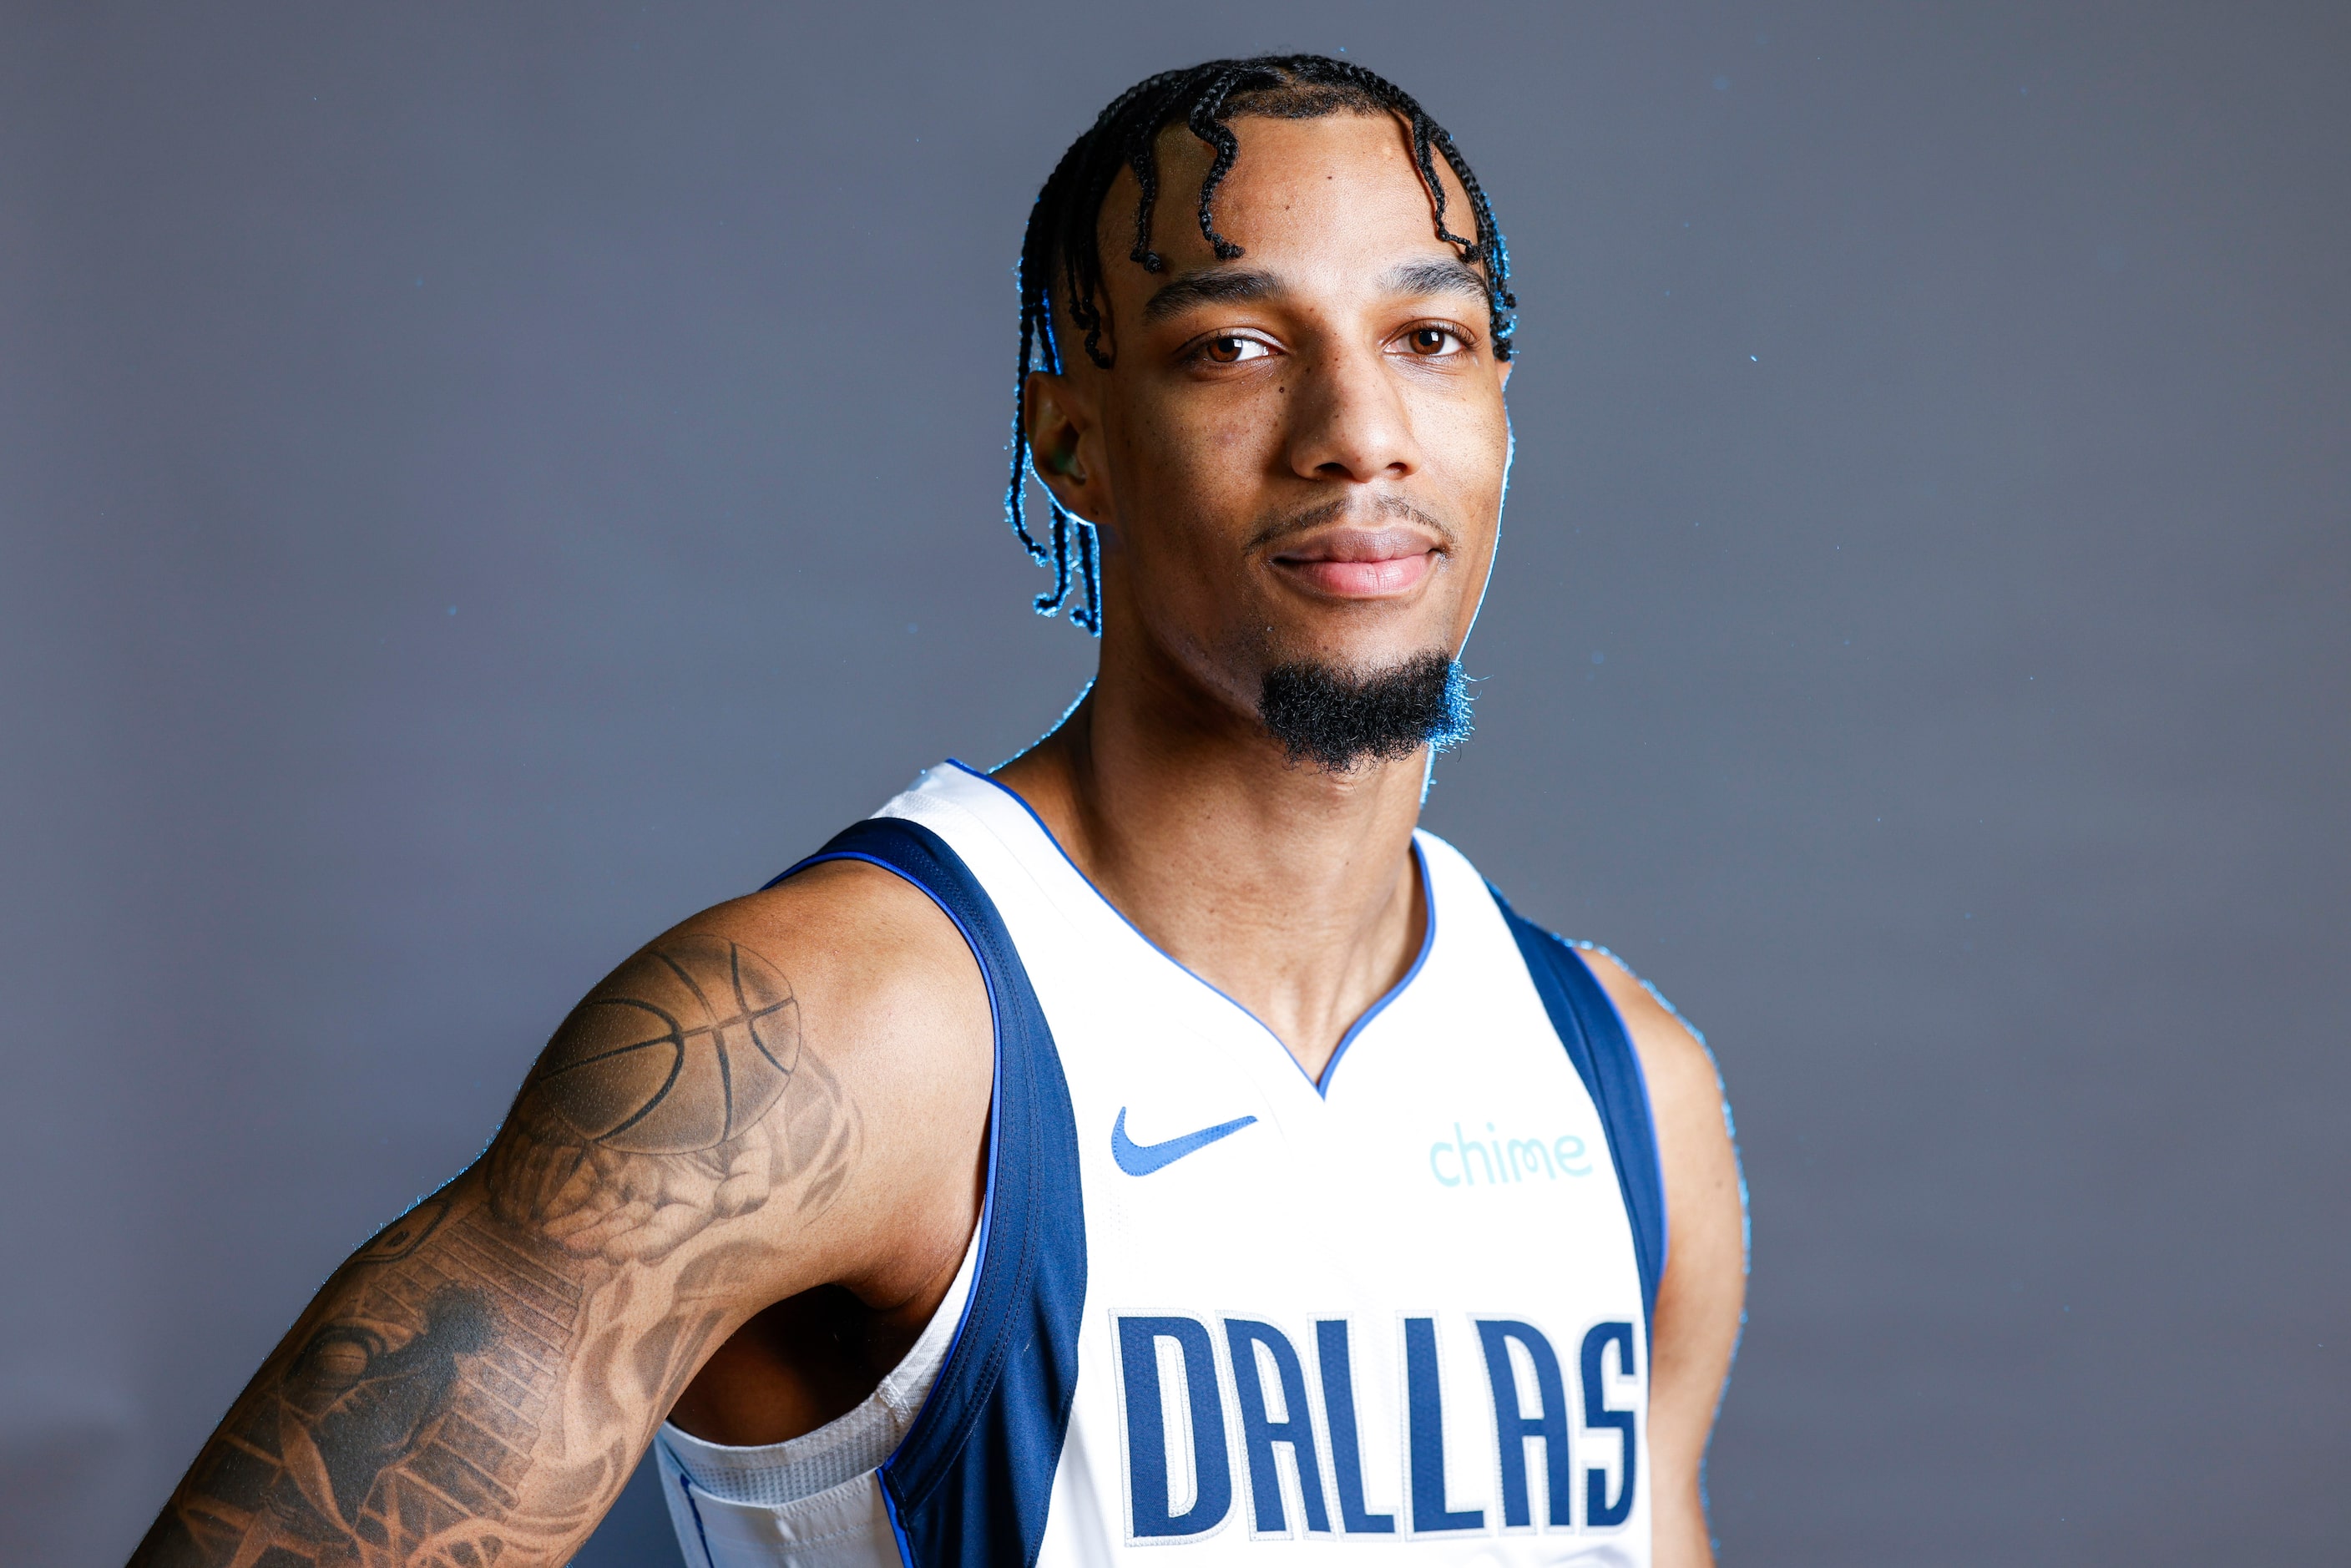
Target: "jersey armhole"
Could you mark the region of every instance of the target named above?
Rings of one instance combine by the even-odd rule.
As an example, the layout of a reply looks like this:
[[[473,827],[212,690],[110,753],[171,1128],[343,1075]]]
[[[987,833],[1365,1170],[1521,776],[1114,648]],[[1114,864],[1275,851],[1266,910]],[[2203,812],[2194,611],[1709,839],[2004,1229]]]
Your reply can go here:
[[[879,817],[855,823],[766,885],[771,888],[803,869],[831,861],[859,860],[893,873],[926,894],[956,925],[980,965],[995,1030],[987,1166],[976,1271],[954,1340],[904,1439],[877,1471],[885,1507],[907,1568],[978,1568],[996,1563],[1032,1564],[1040,1547],[1077,1382],[1079,1330],[1087,1281],[1084,1230],[1074,1112],[1050,1028],[1003,918],[969,867],[936,832],[904,818]]]
[[[1668,1235],[1663,1175],[1645,1072],[1621,1018],[1604,989],[1573,945],[1520,915],[1499,891],[1489,884],[1552,1025],[1601,1116],[1631,1228],[1646,1322],[1653,1322],[1658,1284],[1667,1260]]]

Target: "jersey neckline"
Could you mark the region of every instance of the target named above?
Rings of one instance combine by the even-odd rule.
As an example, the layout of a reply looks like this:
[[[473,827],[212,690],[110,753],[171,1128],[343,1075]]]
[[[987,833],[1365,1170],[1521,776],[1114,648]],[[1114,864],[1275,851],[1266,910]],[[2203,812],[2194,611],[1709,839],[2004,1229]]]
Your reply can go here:
[[[1001,781],[952,756],[946,765],[995,789],[1019,807],[1094,901],[1157,957],[1233,1008],[1266,1036],[1321,1098],[1326,1099],[1339,1064],[1362,1032],[1415,982],[1432,952],[1437,933],[1437,915],[1434,880],[1417,828],[1410,843],[1425,915],[1422,943],[1406,971],[1349,1025],[1317,1079],[1310,1074],[1277,1033],[1245,1005],[1175,956],[1135,925],[1091,879],[1026,798]]]

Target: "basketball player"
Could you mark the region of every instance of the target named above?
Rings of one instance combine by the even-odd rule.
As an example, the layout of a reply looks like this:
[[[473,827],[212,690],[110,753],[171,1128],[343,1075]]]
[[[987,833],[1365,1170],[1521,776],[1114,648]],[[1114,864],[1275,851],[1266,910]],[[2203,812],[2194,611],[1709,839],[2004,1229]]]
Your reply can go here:
[[[1299,57],[1214,64],[1154,78],[1116,99],[1050,175],[1027,233],[1014,519],[1102,650],[1092,692],[1045,740],[991,774],[946,762],[763,891],[691,918],[620,966],[559,1027],[485,1156],[367,1244],[334,1275],[238,1401],[137,1552],[149,1564],[559,1565],[590,1532],[651,1444],[689,1564],[1088,1564],[1129,1562],[1691,1564],[1710,1562],[1699,1468],[1740,1319],[1741,1193],[1715,1071],[1699,1040],[1615,960],[1528,925],[1452,848],[1415,829],[1432,754],[1467,728],[1458,665],[1494,558],[1507,469],[1510,298],[1501,238],[1468,164],[1408,96],[1354,65]],[[1019,507],[1024,458],[1051,498],[1038,540]]]

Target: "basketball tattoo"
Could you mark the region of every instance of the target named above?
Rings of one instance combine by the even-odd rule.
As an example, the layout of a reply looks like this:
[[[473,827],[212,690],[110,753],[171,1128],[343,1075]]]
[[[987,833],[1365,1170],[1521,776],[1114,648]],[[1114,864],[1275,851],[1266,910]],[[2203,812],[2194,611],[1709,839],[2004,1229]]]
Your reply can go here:
[[[590,995],[574,1011],[530,1080],[532,1109],[562,1121],[576,1136],[616,1152],[689,1154],[714,1147],[764,1114],[781,1097],[797,1063],[800,1045],[796,999],[779,974],[758,956],[720,937],[686,936],[648,949]]]
[[[765,1205],[780,1174],[800,1176],[799,1206],[811,1209],[830,1201],[856,1155],[859,1124],[828,1113],[841,1098],[830,1073],[802,1048],[797,1001],[783,977],[758,955],[720,937],[686,936],[664,939],[626,964],[572,1011],[525,1086],[507,1133],[492,1154],[494,1189],[504,1217],[537,1228],[571,1251],[601,1254],[615,1261],[658,1259],[715,1221]],[[767,1121],[782,1105],[780,1129]]]
[[[862,1151],[861,1118],[836,1078],[803,1042],[798,1001],[785,976],[749,947],[691,932],[665,938],[624,964],[570,1014],[543,1052],[484,1163],[382,1230],[347,1263],[246,1391],[132,1560],[134,1563],[212,1568],[487,1568],[494,1563],[559,1562],[592,1527],[651,1435],[623,1408],[665,1410],[725,1328],[741,1281],[840,1193]]]

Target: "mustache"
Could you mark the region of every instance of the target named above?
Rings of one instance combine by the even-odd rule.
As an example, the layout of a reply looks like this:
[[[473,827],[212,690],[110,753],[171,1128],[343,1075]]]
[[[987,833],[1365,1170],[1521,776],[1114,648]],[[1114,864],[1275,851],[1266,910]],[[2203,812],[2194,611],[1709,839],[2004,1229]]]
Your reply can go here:
[[[1343,495],[1262,524],[1250,535],[1246,547],[1253,551],[1273,547],[1308,535],[1346,516],[1361,503]],[[1452,527],[1398,496],[1383,494],[1369,503],[1383,519],[1398,519],[1416,523],[1437,533],[1442,548],[1449,552],[1458,545],[1458,532]]]

